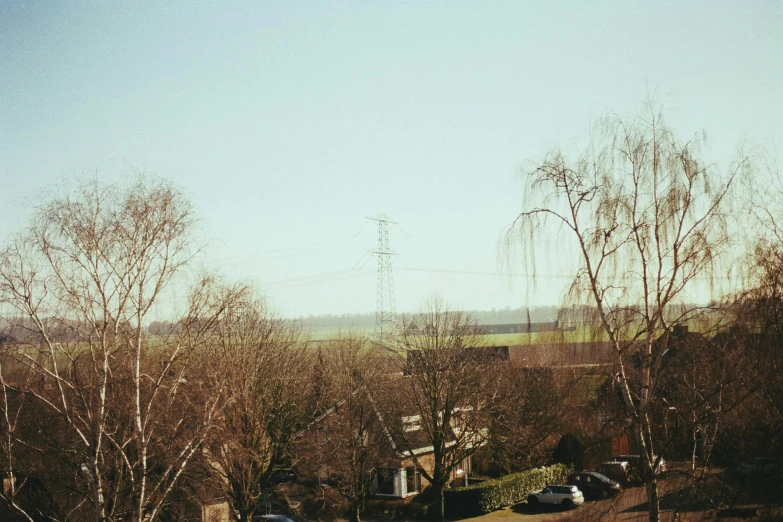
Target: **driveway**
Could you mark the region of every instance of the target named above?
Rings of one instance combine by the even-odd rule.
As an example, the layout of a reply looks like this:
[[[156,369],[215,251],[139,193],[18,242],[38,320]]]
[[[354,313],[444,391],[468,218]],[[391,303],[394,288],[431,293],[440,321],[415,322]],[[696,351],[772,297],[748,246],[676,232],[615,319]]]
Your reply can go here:
[[[646,521],[648,516],[646,491],[644,487],[633,487],[622,490],[616,498],[597,501],[588,501],[574,510],[562,511],[555,508],[541,508],[531,509],[526,502],[481,516],[462,520],[469,522],[542,522],[557,521],[561,522],[622,521]],[[720,521],[725,522],[735,522],[783,520],[783,496],[770,491],[764,503],[760,497],[753,500],[746,499],[742,506],[734,509],[717,512],[701,503],[697,503],[693,496],[685,498],[682,493],[687,489],[689,479],[683,474],[679,474],[675,471],[659,481],[659,490],[661,506],[660,522],[673,522],[675,514],[674,508],[679,505],[679,515],[676,522]],[[700,486],[714,491],[717,483],[705,482]],[[388,522],[392,519],[369,519],[365,522],[381,521]],[[400,522],[400,518],[393,521]]]
[[[510,521],[519,522],[576,521],[607,520],[644,520],[648,517],[646,511],[636,510],[640,505],[646,502],[646,494],[643,487],[624,489],[616,498],[599,501],[588,501],[578,508],[568,511],[562,511],[556,508],[538,507],[533,509],[524,502],[511,507],[472,519],[478,522],[503,522]]]
[[[648,519],[646,491],[644,487],[635,487],[622,490],[616,498],[597,501],[588,501],[576,509],[568,511],[561,511],[554,508],[533,510],[524,502],[511,507],[482,516],[467,520],[479,522],[540,522],[557,521],[561,522],[594,521],[644,521]],[[670,522],[674,520],[676,504],[681,506],[677,522],[695,522],[700,521],[745,522],[756,519],[771,520],[783,520],[783,508],[778,500],[771,509],[760,504],[748,504],[738,508],[718,512],[701,506],[688,506],[687,500],[678,499],[678,495],[687,485],[687,477],[671,475],[659,482],[659,491],[661,502],[660,522]]]

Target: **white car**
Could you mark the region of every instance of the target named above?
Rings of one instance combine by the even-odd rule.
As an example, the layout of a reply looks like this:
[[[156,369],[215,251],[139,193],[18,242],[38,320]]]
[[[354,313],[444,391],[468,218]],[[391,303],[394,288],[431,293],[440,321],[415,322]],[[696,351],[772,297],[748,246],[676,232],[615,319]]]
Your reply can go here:
[[[253,522],[294,522],[293,520],[283,515],[275,514],[268,514],[266,515],[257,515],[253,517]]]
[[[529,506],[533,507],[540,504],[559,505],[565,508],[572,508],[584,503],[584,497],[582,493],[576,486],[570,485],[549,485],[542,490],[529,494],[527,501]]]

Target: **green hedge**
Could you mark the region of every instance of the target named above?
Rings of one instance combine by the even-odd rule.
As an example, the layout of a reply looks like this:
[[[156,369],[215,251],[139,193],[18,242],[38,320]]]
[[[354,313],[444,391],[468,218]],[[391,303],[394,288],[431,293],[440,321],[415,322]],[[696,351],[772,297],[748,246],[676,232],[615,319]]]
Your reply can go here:
[[[535,468],[530,470],[483,482],[483,483],[465,487],[446,490],[444,494],[446,516],[450,518],[460,518],[485,514],[519,502],[526,499],[529,493],[542,489],[548,484],[563,484],[573,468],[562,464],[556,464],[548,467]]]

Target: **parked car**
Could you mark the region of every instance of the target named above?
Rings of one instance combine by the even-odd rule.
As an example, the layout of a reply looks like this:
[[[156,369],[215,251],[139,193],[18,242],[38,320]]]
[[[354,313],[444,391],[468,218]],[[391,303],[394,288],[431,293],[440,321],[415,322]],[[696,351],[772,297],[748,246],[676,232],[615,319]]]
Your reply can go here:
[[[641,469],[642,461],[640,455],[620,455],[613,457],[613,461],[623,461],[628,462],[630,467],[630,471],[637,475],[641,475]],[[656,473],[661,473],[666,471],[666,463],[663,457],[661,457],[657,465],[656,469]]]
[[[274,486],[287,483],[293,482],[297,480],[296,472],[291,469],[275,469],[269,476],[267,482],[267,486]]]
[[[277,514],[268,514],[266,515],[257,515],[253,516],[253,522],[294,522],[293,520],[283,515]]]
[[[737,468],[737,473],[740,477],[750,479],[768,479],[780,476],[780,467],[774,458],[768,457],[755,457],[741,463]]]
[[[539,492],[530,493],[527,500],[529,506],[534,507],[540,504],[559,505],[567,509],[573,508],[584,503],[584,497],[582,493],[576,486],[570,485],[549,485]]]
[[[578,487],[585,497],[598,498],[605,498],[617,495],[621,488],[621,484],[613,480],[598,472],[577,472],[568,476],[567,483]]]
[[[625,461],[608,461],[599,465],[596,469],[597,472],[619,483],[624,487],[629,485],[631,482],[631,477],[629,474],[629,463]]]

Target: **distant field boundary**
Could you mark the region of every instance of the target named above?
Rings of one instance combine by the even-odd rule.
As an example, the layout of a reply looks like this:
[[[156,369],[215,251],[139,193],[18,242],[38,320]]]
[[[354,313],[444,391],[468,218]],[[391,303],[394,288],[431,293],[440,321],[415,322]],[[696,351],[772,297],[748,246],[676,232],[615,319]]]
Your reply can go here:
[[[486,345],[505,346],[543,344],[576,343],[603,341],[607,340],[602,338],[596,339],[594,335],[586,329],[574,329],[566,331],[559,330],[524,333],[500,333],[483,335]],[[373,336],[374,327],[362,327],[344,328],[324,327],[305,329],[305,333],[309,335],[311,341],[326,341],[344,336]]]
[[[529,367],[535,367],[604,365],[613,363],[616,359],[616,352],[614,348],[609,342],[600,341],[598,342],[571,342],[513,345],[509,347],[509,355],[511,363],[516,366]]]

